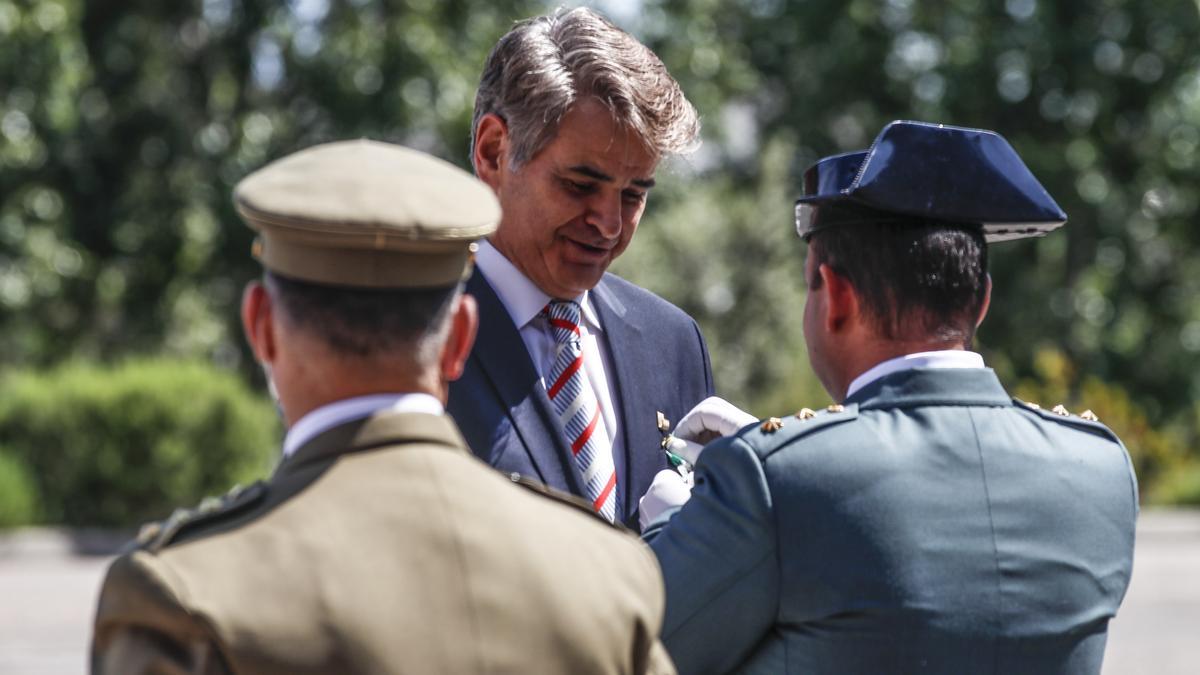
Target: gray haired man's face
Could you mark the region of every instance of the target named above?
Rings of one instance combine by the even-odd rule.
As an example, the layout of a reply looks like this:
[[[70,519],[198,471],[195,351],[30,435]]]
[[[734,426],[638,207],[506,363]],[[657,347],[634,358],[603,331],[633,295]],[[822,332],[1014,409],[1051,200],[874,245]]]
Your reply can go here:
[[[636,135],[619,125],[605,106],[592,98],[578,102],[564,118],[554,139],[516,172],[510,169],[506,161],[501,161],[498,178],[493,184],[503,208],[503,219],[491,242],[542,291],[556,298],[573,298],[596,285],[611,263],[628,247],[642,215],[658,161]]]

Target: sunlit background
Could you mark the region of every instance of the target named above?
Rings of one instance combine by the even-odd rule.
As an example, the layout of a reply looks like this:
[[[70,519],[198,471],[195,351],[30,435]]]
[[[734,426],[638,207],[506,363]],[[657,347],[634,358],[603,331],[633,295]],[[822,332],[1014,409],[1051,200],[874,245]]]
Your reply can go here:
[[[711,346],[719,393],[763,416],[828,402],[807,365],[800,328],[802,249],[790,217],[801,171],[819,156],[866,147],[886,121],[904,118],[996,129],[1008,138],[1071,217],[1067,228],[1040,240],[997,245],[990,255],[996,294],[978,346],[1015,394],[1038,403],[1093,410],[1124,437],[1135,460],[1146,502],[1200,504],[1200,314],[1197,210],[1200,193],[1200,17],[1193,0],[1122,1],[842,0],[633,0],[593,3],[657,51],[703,115],[705,144],[694,156],[666,163],[638,236],[615,269],[696,315]],[[45,522],[126,527],[266,471],[275,457],[279,428],[235,319],[240,290],[259,270],[248,254],[251,236],[233,212],[229,193],[238,179],[273,158],[317,142],[365,136],[422,148],[465,167],[474,88],[487,50],[515,19],[547,10],[548,3],[519,0],[334,0],[260,1],[0,0],[0,527]]]
[[[0,673],[76,673],[85,669],[92,610],[107,558],[138,524],[266,474],[278,457],[279,423],[236,325],[240,289],[260,271],[249,255],[251,234],[237,219],[229,196],[238,179],[272,159],[319,141],[364,137],[407,143],[465,167],[474,89],[488,49],[517,20],[552,7],[536,0],[0,0]],[[801,333],[803,246],[793,233],[792,208],[802,170],[819,156],[864,148],[890,119],[915,119],[994,129],[1007,137],[1070,216],[1068,227],[1040,240],[996,245],[990,255],[996,293],[977,345],[1011,391],[1030,401],[1094,412],[1125,439],[1139,474],[1143,502],[1133,584],[1113,628],[1104,672],[1171,674],[1195,671],[1194,627],[1200,624],[1200,511],[1163,510],[1161,505],[1200,504],[1200,247],[1200,49],[1200,13],[1194,0],[614,0],[594,4],[657,51],[703,115],[704,145],[694,156],[665,163],[638,236],[615,270],[677,303],[698,318],[710,345],[719,392],[761,416],[828,402],[809,370]]]

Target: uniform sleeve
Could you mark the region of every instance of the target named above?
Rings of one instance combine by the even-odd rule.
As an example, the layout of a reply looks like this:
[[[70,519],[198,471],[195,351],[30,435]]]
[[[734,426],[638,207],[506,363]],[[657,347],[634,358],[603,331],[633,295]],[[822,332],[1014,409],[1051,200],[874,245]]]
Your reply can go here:
[[[651,525],[644,536],[658,559],[665,581],[667,603],[662,639],[681,674],[728,672],[745,659],[774,623],[777,612],[779,584],[776,538],[770,495],[761,460],[740,438],[725,438],[707,447],[696,466],[696,484],[690,501],[668,518]]]
[[[187,610],[179,597],[180,583],[171,583],[169,571],[153,556],[143,551],[118,558],[110,568],[101,590],[92,643],[91,670],[96,675],[216,675],[230,672],[219,652],[212,632],[207,623]]]

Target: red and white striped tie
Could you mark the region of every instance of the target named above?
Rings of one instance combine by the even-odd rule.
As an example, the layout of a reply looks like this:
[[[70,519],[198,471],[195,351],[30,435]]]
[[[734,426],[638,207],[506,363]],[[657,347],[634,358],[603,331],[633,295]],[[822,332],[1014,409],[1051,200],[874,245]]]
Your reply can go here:
[[[580,330],[581,314],[580,305],[571,301],[551,301],[545,309],[557,346],[557,355],[549,376],[547,392],[562,425],[584,482],[586,496],[591,500],[595,510],[610,521],[615,519],[616,491],[616,476],[612,454],[612,444],[602,419],[600,407],[586,373]]]

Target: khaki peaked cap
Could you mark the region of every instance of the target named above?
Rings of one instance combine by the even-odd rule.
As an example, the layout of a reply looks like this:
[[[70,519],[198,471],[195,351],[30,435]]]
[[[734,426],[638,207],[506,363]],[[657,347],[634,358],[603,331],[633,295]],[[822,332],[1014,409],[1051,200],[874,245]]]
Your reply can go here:
[[[436,287],[454,285],[468,274],[473,242],[492,233],[500,218],[500,207],[490,188],[470,174],[442,160],[402,146],[366,140],[354,140],[317,145],[279,159],[244,178],[233,192],[236,208],[247,224],[259,234],[253,253],[268,270],[288,278],[323,285],[374,288]]]

